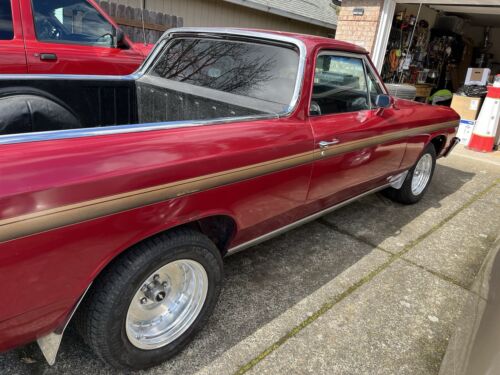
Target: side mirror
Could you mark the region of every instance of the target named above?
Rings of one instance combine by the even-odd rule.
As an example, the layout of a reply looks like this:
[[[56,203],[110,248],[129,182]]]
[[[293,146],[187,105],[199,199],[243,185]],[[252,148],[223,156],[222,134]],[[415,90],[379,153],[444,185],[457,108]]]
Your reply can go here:
[[[321,115],[321,109],[318,103],[314,101],[312,101],[310,105],[310,111],[309,115],[312,116],[317,116]]]
[[[390,95],[382,94],[378,94],[375,101],[375,106],[379,108],[388,108],[393,104],[393,100],[391,96]]]
[[[115,32],[116,35],[115,36],[114,41],[115,39],[114,47],[117,48],[126,48],[128,47],[125,40],[125,35],[123,31],[119,28],[117,28]]]

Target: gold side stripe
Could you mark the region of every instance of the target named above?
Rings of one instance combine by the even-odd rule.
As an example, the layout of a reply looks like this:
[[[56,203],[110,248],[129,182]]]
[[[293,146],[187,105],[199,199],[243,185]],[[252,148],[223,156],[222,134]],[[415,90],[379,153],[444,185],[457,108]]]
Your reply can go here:
[[[422,127],[393,132],[364,139],[340,144],[321,150],[316,150],[316,158],[321,157],[329,157],[345,153],[359,149],[376,145],[414,135],[422,134],[452,127],[458,126],[459,122],[457,120],[444,123],[440,123]]]
[[[324,153],[317,151],[311,151],[265,162],[180,181],[91,200],[23,215],[7,219],[0,220],[0,242],[7,241],[45,231],[85,221],[164,201],[181,196],[252,178],[285,169],[313,162],[314,160],[349,152],[358,149],[412,135],[421,134],[451,127],[457,126],[459,122],[455,121],[401,131],[337,145],[326,149]]]
[[[0,221],[0,242],[8,241],[13,239],[80,222],[168,200],[173,198],[255,177],[276,171],[312,162],[314,153],[308,152],[270,161],[181,181],[96,199],[75,204],[68,205],[11,218]]]

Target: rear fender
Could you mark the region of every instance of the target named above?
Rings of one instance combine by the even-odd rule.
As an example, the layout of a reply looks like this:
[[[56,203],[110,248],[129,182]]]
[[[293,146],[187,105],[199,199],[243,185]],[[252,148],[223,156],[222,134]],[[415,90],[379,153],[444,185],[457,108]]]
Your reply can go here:
[[[57,319],[57,324],[53,329],[53,331],[37,339],[37,342],[45,358],[50,365],[54,365],[63,335],[66,328],[81,302],[90,288],[93,282],[112,261],[121,254],[127,251],[131,247],[160,233],[184,226],[190,226],[198,229],[203,232],[205,228],[200,228],[200,222],[206,223],[210,218],[223,217],[230,219],[234,225],[233,231],[224,245],[224,248],[220,248],[222,255],[226,252],[228,246],[238,231],[238,224],[231,213],[216,211],[207,211],[200,215],[186,216],[180,221],[171,220],[164,225],[153,228],[149,232],[144,232],[132,239],[126,244],[114,252],[100,263],[85,286],[78,300],[61,318]],[[206,234],[210,237],[212,235]]]

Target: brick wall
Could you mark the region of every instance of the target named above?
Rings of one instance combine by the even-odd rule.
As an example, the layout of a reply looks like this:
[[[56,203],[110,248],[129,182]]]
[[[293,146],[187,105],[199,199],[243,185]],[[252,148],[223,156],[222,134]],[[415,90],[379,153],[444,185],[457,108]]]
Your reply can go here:
[[[371,52],[375,42],[375,38],[377,33],[381,10],[383,6],[384,0],[343,0],[338,19],[338,25],[336,33],[336,39],[345,41],[359,45]],[[364,16],[353,16],[353,8],[364,8]]]

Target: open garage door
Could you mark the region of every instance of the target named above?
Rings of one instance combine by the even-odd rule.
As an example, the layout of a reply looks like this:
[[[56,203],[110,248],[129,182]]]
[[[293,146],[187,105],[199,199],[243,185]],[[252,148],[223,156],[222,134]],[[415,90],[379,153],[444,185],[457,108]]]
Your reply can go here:
[[[407,1],[399,0],[385,0],[381,14],[379,29],[375,42],[372,59],[377,68],[381,70],[384,63],[384,58],[387,50],[395,16],[403,9],[407,9],[408,13],[413,13],[416,18],[420,6],[422,19],[429,18],[428,20],[431,24],[442,15],[449,15],[458,17],[464,19],[464,26],[463,31],[464,35],[471,37],[476,44],[480,43],[483,33],[480,29],[486,26],[491,26],[490,38],[490,42],[494,44],[492,53],[498,55],[493,57],[500,62],[500,2],[497,0],[464,0],[459,2],[454,0],[429,0],[419,1],[411,0]]]

